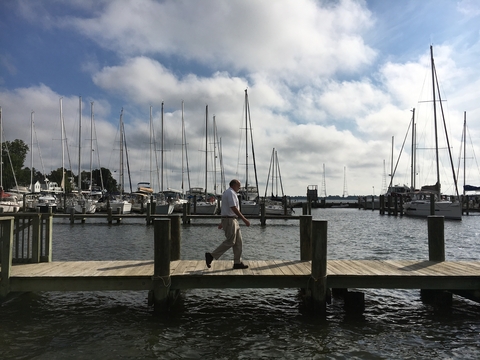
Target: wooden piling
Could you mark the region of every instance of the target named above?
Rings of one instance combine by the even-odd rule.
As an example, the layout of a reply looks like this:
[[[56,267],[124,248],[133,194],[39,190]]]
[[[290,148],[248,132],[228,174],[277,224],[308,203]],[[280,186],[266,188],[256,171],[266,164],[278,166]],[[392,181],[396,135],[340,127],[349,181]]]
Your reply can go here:
[[[112,224],[113,220],[112,213],[112,209],[109,205],[109,201],[108,200],[107,209],[107,220],[108,224]]]
[[[146,210],[146,224],[149,225],[152,223],[151,216],[151,205],[150,207],[151,202],[150,201],[147,205]],[[143,207],[143,202],[142,205]]]
[[[13,242],[14,234],[13,236],[14,228],[14,217],[2,217],[0,221],[2,230],[1,235],[1,242],[2,246],[1,251],[1,267],[0,274],[1,278],[0,285],[0,300],[6,297],[10,291],[10,278],[12,262]]]
[[[170,248],[170,260],[172,261],[176,260],[180,260],[181,250],[181,224],[180,215],[174,214],[169,216],[170,220],[171,245]]]
[[[75,216],[74,218],[75,210],[72,206],[72,208],[70,208],[70,224],[74,224]]]
[[[327,271],[327,221],[323,220],[312,220],[312,263],[311,268],[312,310],[315,315],[325,316],[326,312],[326,299],[327,289],[326,285]]]
[[[300,217],[300,260],[305,261],[312,261],[312,215],[304,215]]]
[[[435,196],[434,194],[430,194],[430,214],[431,216],[435,215]]]
[[[153,287],[153,304],[156,312],[161,312],[168,311],[169,307],[169,292],[171,284],[170,271],[170,263],[171,257],[170,253],[171,237],[170,219],[156,219],[154,222],[154,264]]]
[[[428,226],[428,237],[429,261],[445,261],[445,251],[444,228],[444,216],[427,216]]]
[[[266,224],[266,211],[265,202],[261,202],[260,207],[260,221],[262,226],[265,226]]]
[[[441,262],[445,261],[444,217],[442,216],[431,215],[427,217],[428,225],[428,241],[429,261],[437,261]],[[449,308],[452,303],[452,293],[443,290],[427,289],[421,289],[421,298],[423,302],[431,304],[438,308]],[[431,197],[433,208],[434,210],[434,198]]]

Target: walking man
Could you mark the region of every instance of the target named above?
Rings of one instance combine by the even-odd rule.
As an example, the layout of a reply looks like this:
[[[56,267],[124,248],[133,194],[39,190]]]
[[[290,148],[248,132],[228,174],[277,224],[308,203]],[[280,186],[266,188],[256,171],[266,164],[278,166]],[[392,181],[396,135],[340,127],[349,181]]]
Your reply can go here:
[[[250,223],[239,210],[239,200],[237,194],[241,186],[240,181],[236,179],[230,181],[229,185],[230,187],[222,193],[221,210],[221,228],[223,228],[226,240],[221,244],[211,253],[205,253],[206,264],[209,269],[213,260],[216,260],[225,253],[228,249],[233,248],[234,262],[233,269],[245,269],[249,267],[241,262],[242,248],[242,237],[238,221],[238,218],[242,219],[246,226],[250,226]]]

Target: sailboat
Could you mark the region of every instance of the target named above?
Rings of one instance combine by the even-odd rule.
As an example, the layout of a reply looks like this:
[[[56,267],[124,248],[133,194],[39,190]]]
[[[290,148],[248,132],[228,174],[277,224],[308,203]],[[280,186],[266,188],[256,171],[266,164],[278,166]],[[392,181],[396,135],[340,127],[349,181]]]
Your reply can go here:
[[[462,205],[465,211],[469,211],[472,209],[479,209],[479,199],[480,185],[470,185],[472,180],[468,180],[470,184],[467,184],[467,166],[466,162],[467,156],[467,151],[466,147],[467,137],[466,110],[464,113],[464,120],[462,137],[463,153],[463,184]],[[460,163],[461,155],[459,161],[459,167],[456,174],[460,174]],[[474,151],[473,151],[473,158],[476,164],[477,162]],[[477,176],[477,182],[478,180],[478,174]]]
[[[184,117],[184,101],[182,100],[182,136],[182,144],[181,142],[182,149],[181,153],[182,158],[181,162],[182,164],[181,169],[181,190],[173,189],[168,187],[168,191],[164,192],[166,196],[169,200],[174,206],[173,212],[177,212],[179,213],[183,212],[184,204],[188,204],[189,201],[187,200],[185,195],[184,176],[185,172],[184,170],[185,166],[184,165],[186,161],[188,180],[189,185],[190,183],[188,165],[188,154],[186,144],[185,124]]]
[[[245,215],[259,215],[260,209],[259,198],[258,183],[253,138],[253,134],[251,124],[250,110],[249,105],[247,89],[245,89],[245,177],[244,186],[239,191],[241,212]],[[255,179],[255,185],[249,184],[249,137],[250,139],[251,147]]]
[[[443,123],[445,122],[443,111],[442,101],[440,95],[433,54],[433,47],[430,45],[432,83],[433,103],[433,114],[435,133],[436,169],[436,183],[433,185],[428,185],[422,186],[420,191],[414,191],[410,201],[405,202],[404,207],[404,211],[405,215],[409,216],[426,217],[430,215],[434,215],[443,216],[447,219],[462,220],[462,206],[460,201],[452,201],[442,196],[440,179],[439,156],[439,151],[437,125],[437,105],[439,104],[442,115]],[[452,172],[456,190],[457,200],[459,197],[456,180],[448,138],[448,134],[445,134],[447,142]],[[434,205],[434,214],[431,214],[431,203],[430,198],[433,193],[435,198]],[[436,99],[438,95],[438,102]]]
[[[162,214],[167,215],[172,213],[174,209],[174,206],[169,200],[164,192],[163,179],[164,181],[164,103],[162,100],[161,115],[161,157],[160,190],[156,198],[155,214]],[[153,132],[153,122],[152,124],[152,134]]]
[[[78,189],[75,197],[71,198],[72,203],[71,205],[76,213],[83,213],[92,214],[96,212],[96,200],[88,198],[82,193],[81,186],[81,145],[82,113],[82,99],[80,95],[79,100],[79,135],[78,144],[79,148],[78,157]],[[91,118],[93,118],[93,103],[91,109]],[[90,152],[92,153],[92,148]]]
[[[278,156],[277,152],[275,148],[273,148],[272,153],[269,171],[268,173],[265,192],[265,213],[268,215],[292,215],[293,211],[291,208],[286,207],[286,204],[284,204],[284,197],[283,184],[281,179],[280,166],[278,160]],[[270,180],[270,173],[271,175],[271,196],[267,201],[268,188]],[[281,196],[278,195],[278,188],[280,185]],[[275,190],[275,196],[274,193],[274,188]]]
[[[197,214],[204,214],[212,215],[216,213],[218,208],[218,203],[217,199],[214,194],[208,193],[208,105],[206,105],[205,126],[205,188],[198,187],[194,187],[190,188],[189,193],[189,198],[193,200],[193,198],[197,200],[191,203],[191,212]]]
[[[119,128],[120,136],[120,157],[119,180],[119,197],[114,199],[110,200],[110,206],[112,210],[112,213],[129,214],[132,208],[132,204],[123,198],[124,182],[124,177],[123,148],[125,139],[124,138],[123,113],[123,107],[120,116]]]

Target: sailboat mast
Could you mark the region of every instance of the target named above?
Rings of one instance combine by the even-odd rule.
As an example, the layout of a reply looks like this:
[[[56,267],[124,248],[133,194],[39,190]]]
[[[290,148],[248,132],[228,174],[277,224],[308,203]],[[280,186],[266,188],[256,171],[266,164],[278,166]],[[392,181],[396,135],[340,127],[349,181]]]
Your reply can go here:
[[[123,154],[123,108],[121,109],[120,120],[120,170],[119,168],[120,175],[119,173],[120,186],[119,191],[121,197],[123,194],[124,183]]]
[[[163,194],[164,188],[164,103],[162,100],[161,120],[161,191]]]
[[[465,196],[466,175],[466,111],[464,111],[464,122],[463,137],[464,135],[463,142],[464,147],[463,151],[464,153],[463,174],[464,177],[463,182],[463,196]]]
[[[93,163],[93,131],[94,111],[94,103],[92,100],[91,105],[91,114],[90,133],[90,191],[94,190],[93,189],[93,175],[92,171],[93,171],[92,167]]]
[[[182,171],[181,174],[181,187],[182,195],[184,195],[185,194],[184,189],[184,148],[185,144],[184,131],[184,102],[182,99],[182,143],[181,147],[182,147],[181,153],[182,155],[182,159],[181,163],[182,163],[181,167]]]
[[[213,144],[214,158],[213,156],[214,162],[214,193],[216,196],[217,192],[217,179],[216,177],[217,173],[216,166],[217,160],[216,162],[217,157],[216,150],[217,143],[216,142],[217,136],[217,132],[215,114],[213,117],[213,129],[214,133],[213,138]]]
[[[152,106],[150,106],[149,111],[149,118],[150,124],[149,122],[150,128],[150,135],[149,154],[149,182],[152,186],[152,145],[153,147],[152,138],[153,131],[152,116]]]
[[[208,171],[208,145],[208,105],[206,105],[205,124],[205,172],[205,200],[206,200],[208,195],[207,191]]]
[[[62,99],[64,98],[60,98],[59,103],[60,101],[60,112],[61,132],[61,138],[62,158],[62,181],[61,183],[62,191],[65,192],[65,179],[64,160],[64,130],[63,111],[63,104]]]
[[[435,77],[435,68],[433,54],[433,46],[430,46],[431,62],[432,85],[433,101],[434,124],[435,136],[436,163],[437,179],[437,184],[438,188],[436,189],[440,192],[440,181],[439,160],[438,137],[437,123],[436,106],[436,99],[435,82],[436,84]]]
[[[411,190],[413,191],[415,188],[415,171],[416,163],[415,165],[416,160],[415,158],[416,154],[415,147],[415,136],[416,138],[415,130],[416,132],[415,123],[415,108],[413,108],[412,113],[412,132],[411,157]]]
[[[79,96],[79,128],[78,149],[78,189],[79,195],[81,192],[81,135],[82,115],[82,98],[83,97]]]
[[[245,175],[246,173],[245,184],[245,193],[246,199],[249,199],[248,194],[248,143],[248,98],[247,89],[245,89],[245,137],[246,141],[245,142],[246,150],[245,155],[246,153],[246,168]]]
[[[0,186],[3,190],[3,132],[2,113],[2,109],[0,106]]]
[[[31,114],[31,146],[30,150],[31,164],[31,174],[30,188],[30,192],[33,192],[33,135],[34,117],[34,111],[32,111]],[[1,109],[0,112],[1,113]],[[0,116],[1,118],[1,115]]]

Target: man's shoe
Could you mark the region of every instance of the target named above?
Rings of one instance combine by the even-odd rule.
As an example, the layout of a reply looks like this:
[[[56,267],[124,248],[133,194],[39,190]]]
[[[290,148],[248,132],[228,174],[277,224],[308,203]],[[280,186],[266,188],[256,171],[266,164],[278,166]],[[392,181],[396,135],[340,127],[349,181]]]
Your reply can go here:
[[[233,265],[233,269],[247,269],[248,267],[248,265],[243,264],[243,262],[236,264]]]
[[[211,264],[214,258],[213,257],[211,254],[212,253],[205,253],[206,264],[209,269],[211,266]]]

